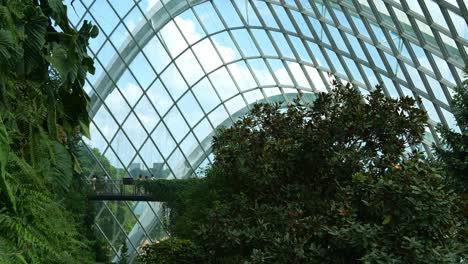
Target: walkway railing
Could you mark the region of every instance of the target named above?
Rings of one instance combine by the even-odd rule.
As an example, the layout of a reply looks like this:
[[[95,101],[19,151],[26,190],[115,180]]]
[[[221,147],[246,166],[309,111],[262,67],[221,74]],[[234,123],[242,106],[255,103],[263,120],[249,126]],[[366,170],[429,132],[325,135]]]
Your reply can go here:
[[[124,178],[120,180],[90,179],[91,192],[88,196],[90,200],[105,200],[138,201],[153,201],[154,199],[144,190],[143,181],[135,180],[132,178]]]

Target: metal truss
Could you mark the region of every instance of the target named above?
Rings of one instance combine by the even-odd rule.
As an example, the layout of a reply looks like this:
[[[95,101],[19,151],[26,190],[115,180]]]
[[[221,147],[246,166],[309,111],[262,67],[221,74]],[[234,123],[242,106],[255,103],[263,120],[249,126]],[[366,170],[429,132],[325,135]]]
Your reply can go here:
[[[354,84],[365,95],[378,83],[383,84],[385,95],[393,97],[411,96],[423,98],[419,107],[427,111],[430,119],[422,147],[431,156],[431,143],[440,143],[435,127],[438,122],[458,130],[450,108],[453,87],[461,85],[464,65],[468,62],[468,12],[465,0],[329,0],[155,0],[118,1],[114,0],[78,0],[69,11],[70,19],[77,28],[85,20],[90,20],[100,28],[100,35],[90,43],[97,70],[96,75],[88,77],[86,88],[92,100],[90,112],[92,141],[84,141],[96,148],[116,167],[123,168],[129,175],[131,163],[141,163],[148,171],[155,162],[162,163],[173,178],[199,176],[199,169],[212,163],[210,140],[219,125],[229,126],[258,101],[291,103],[293,95],[301,93],[313,97],[313,93],[329,91],[331,77]],[[117,234],[105,234],[97,220],[96,228],[110,244],[117,258],[119,249],[116,239],[123,235],[131,251],[136,252],[142,241],[153,241],[160,238],[150,236],[150,229],[163,224],[159,218],[160,210],[149,203],[144,204],[143,215],[134,213],[139,204],[126,203],[135,228],[127,233],[120,222]],[[110,215],[114,221],[119,222],[108,205],[104,202],[96,220],[104,214]],[[96,157],[96,170],[109,174]],[[146,222],[148,217],[152,218],[151,223]]]

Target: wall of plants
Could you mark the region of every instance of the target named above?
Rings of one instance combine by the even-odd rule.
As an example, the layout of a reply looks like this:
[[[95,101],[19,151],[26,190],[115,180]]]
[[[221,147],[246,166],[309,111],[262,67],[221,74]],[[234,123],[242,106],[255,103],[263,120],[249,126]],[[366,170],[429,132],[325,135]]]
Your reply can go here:
[[[97,243],[91,228],[94,218],[92,205],[86,202],[83,178],[77,156],[77,147],[81,135],[89,136],[87,108],[90,100],[83,89],[86,74],[94,72],[93,61],[87,54],[88,40],[98,34],[98,28],[85,21],[79,30],[74,29],[69,25],[66,6],[59,0],[24,1],[18,0],[0,0],[0,263],[94,263],[97,257],[105,260],[106,256],[99,256]]]

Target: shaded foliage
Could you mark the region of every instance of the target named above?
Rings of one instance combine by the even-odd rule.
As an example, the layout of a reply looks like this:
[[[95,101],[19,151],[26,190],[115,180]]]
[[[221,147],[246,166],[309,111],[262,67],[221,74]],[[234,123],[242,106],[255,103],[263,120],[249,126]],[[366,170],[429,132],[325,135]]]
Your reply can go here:
[[[455,263],[467,257],[466,220],[463,216],[459,197],[448,188],[437,170],[418,153],[408,153],[406,149],[421,143],[427,118],[425,112],[417,108],[415,99],[407,98],[394,99],[384,96],[379,86],[365,98],[354,88],[335,83],[333,91],[327,94],[320,93],[313,105],[294,104],[282,112],[279,105],[258,104],[244,117],[231,127],[218,130],[213,142],[215,161],[204,179],[187,181],[180,195],[167,195],[169,208],[175,208],[176,215],[171,217],[171,234],[191,241],[203,248],[203,256],[213,263],[353,263],[362,261],[372,263]],[[153,189],[157,183],[148,182],[148,188],[162,193],[176,191],[172,187],[164,190],[164,183]],[[193,214],[196,209],[201,214]]]
[[[460,193],[465,193],[465,199],[468,199],[467,192],[468,194],[468,79],[464,79],[462,86],[455,88],[455,94],[452,100],[451,108],[461,132],[457,132],[447,127],[440,125],[438,127],[438,132],[440,132],[443,146],[435,147],[437,158],[442,164],[447,176],[446,179],[451,186]],[[468,74],[468,68],[465,69],[465,74]]]
[[[84,192],[80,184],[80,168],[72,146],[76,134],[89,135],[87,108],[89,100],[83,88],[86,72],[94,72],[93,62],[86,52],[89,37],[96,37],[97,28],[85,21],[77,32],[69,25],[66,15],[66,8],[60,0],[29,1],[11,0],[0,2],[0,198],[0,263],[90,263],[95,259],[89,247],[92,243],[86,211],[88,206],[83,198]]]
[[[184,264],[201,263],[205,263],[203,256],[199,247],[192,242],[188,240],[173,238],[169,238],[153,244],[144,246],[143,251],[139,259],[142,263],[177,263]]]

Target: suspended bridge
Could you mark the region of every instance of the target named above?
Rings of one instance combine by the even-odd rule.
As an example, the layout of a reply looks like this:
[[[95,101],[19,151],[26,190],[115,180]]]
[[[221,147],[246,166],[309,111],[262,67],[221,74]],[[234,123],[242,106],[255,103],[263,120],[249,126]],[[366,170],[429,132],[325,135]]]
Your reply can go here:
[[[147,193],[142,183],[146,180],[136,180],[133,178],[124,178],[120,180],[102,179],[91,179],[89,182],[91,189],[90,193],[88,195],[88,200],[101,201],[156,201],[156,199]]]

